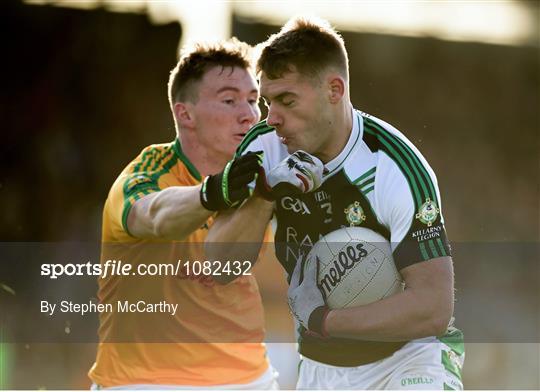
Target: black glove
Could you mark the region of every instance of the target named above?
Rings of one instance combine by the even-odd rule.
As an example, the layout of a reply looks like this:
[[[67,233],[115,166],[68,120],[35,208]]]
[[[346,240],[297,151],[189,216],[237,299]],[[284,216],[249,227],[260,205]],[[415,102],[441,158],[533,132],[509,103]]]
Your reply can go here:
[[[229,161],[222,172],[218,174],[209,176],[204,179],[200,193],[200,201],[204,208],[213,211],[224,210],[236,206],[244,200],[250,195],[250,190],[248,184],[254,180],[262,164],[262,152],[250,152],[242,156]]]

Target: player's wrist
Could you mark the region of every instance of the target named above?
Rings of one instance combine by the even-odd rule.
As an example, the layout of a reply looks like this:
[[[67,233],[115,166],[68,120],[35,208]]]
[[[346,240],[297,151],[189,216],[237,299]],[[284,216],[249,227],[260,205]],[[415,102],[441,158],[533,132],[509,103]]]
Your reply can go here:
[[[199,191],[199,197],[201,205],[206,209],[212,211],[211,206],[208,186],[208,182],[210,177],[209,176],[205,178],[204,178]]]
[[[222,177],[221,172],[220,174],[207,176],[203,181],[201,185],[201,188],[199,193],[201,205],[206,209],[213,212],[229,208],[227,201],[222,194],[221,189]]]
[[[317,307],[310,315],[308,322],[308,330],[313,332],[324,338],[330,337],[327,329],[327,322],[328,316],[330,312],[330,308],[325,305]]]
[[[263,199],[269,202],[274,202],[275,198],[272,194],[272,188],[268,185],[264,168],[261,167],[257,175],[254,189],[253,196]]]
[[[241,204],[244,200],[250,196],[249,183],[254,181],[262,163],[262,159],[259,152],[251,152],[243,156],[232,159],[225,166],[222,172],[214,175],[210,175],[204,179],[202,185],[200,193],[200,200],[203,207],[211,211],[218,211],[236,207]]]
[[[275,201],[271,194],[264,189],[257,185],[254,190],[252,196],[266,201],[268,202],[272,202]]]
[[[256,202],[262,206],[266,206],[273,209],[273,206],[275,202],[275,200],[267,198],[262,194],[255,188],[252,193],[252,194],[251,198],[255,200]]]

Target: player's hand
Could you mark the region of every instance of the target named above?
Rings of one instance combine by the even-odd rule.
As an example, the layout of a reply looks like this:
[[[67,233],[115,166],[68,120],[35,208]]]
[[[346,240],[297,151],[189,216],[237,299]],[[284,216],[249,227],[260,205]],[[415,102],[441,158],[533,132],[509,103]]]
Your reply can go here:
[[[288,302],[291,311],[298,321],[309,331],[320,337],[327,337],[328,334],[325,328],[325,321],[330,309],[326,305],[323,293],[318,286],[317,279],[320,263],[317,257],[312,257],[305,261],[304,273],[302,275],[302,261],[297,262],[296,266],[293,273],[288,291]]]
[[[202,185],[200,193],[200,201],[204,208],[213,211],[224,210],[233,207],[237,205],[250,196],[250,191],[248,184],[255,180],[257,174],[262,164],[262,152],[251,152],[229,161],[222,172],[218,174],[206,177]]]
[[[308,193],[318,188],[322,182],[323,171],[325,170],[323,163],[318,158],[300,150],[287,157],[268,173],[261,171],[257,180],[257,192],[267,200],[276,200],[286,195]]]

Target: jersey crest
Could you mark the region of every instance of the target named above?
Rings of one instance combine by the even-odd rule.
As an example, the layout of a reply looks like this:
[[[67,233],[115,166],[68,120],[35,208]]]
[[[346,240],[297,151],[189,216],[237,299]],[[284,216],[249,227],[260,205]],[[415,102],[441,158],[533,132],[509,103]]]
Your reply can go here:
[[[355,202],[351,204],[344,210],[346,217],[346,219],[350,226],[358,226],[366,220],[366,216],[359,202],[355,200]]]
[[[435,202],[430,199],[431,198],[426,198],[426,201],[421,205],[417,214],[415,215],[416,219],[430,227],[436,220],[440,211]]]

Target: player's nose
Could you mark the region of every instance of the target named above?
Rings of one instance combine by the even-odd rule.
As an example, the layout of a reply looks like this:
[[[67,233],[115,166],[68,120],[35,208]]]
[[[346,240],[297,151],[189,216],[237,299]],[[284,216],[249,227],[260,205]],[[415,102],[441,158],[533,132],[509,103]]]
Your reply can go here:
[[[272,127],[278,127],[282,125],[282,120],[281,116],[277,113],[275,109],[274,110],[271,104],[268,109],[267,124]]]
[[[239,119],[240,123],[244,124],[248,124],[250,126],[256,123],[260,118],[260,111],[256,105],[253,105],[248,102],[246,102],[240,106]]]

